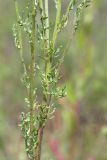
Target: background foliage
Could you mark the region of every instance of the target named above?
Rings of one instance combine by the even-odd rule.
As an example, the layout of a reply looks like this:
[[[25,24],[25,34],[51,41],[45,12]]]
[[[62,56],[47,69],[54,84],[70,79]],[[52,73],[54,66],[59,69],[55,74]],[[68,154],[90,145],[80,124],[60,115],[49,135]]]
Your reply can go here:
[[[64,64],[61,70],[63,81],[60,82],[61,84],[67,81],[67,97],[60,101],[57,105],[57,109],[55,114],[55,118],[49,122],[46,131],[44,138],[44,145],[42,149],[43,155],[42,159],[57,160],[107,160],[107,153],[106,151],[107,145],[107,85],[106,87],[107,78],[106,69],[107,71],[107,65],[106,61],[107,57],[106,53],[107,47],[106,45],[107,39],[106,33],[107,29],[107,9],[106,11],[107,4],[107,0],[96,0],[93,5],[93,6],[88,9],[82,17],[82,22],[79,30],[78,31],[67,52]],[[12,34],[12,25],[15,19],[14,2],[10,3],[10,0],[4,1],[0,0],[0,70],[0,156],[1,160],[24,160],[26,159],[24,151],[24,143],[20,133],[20,129],[18,127],[19,121],[19,116],[21,111],[26,110],[26,105],[24,102],[25,90],[23,86],[20,81],[22,73],[21,65],[19,59],[19,55],[17,51],[14,46],[14,42]],[[72,24],[69,23],[68,27],[61,35],[60,43],[67,44],[67,39],[70,38],[71,28]],[[50,6],[52,16],[53,18],[54,14],[53,2]],[[62,9],[64,10],[66,3],[66,1]],[[27,48],[26,51],[27,54]]]

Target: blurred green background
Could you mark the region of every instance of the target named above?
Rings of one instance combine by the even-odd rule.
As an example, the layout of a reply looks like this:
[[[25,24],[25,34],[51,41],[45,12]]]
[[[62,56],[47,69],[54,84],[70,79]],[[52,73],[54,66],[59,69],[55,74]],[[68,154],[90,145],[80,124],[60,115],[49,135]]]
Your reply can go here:
[[[55,114],[55,118],[49,122],[45,130],[44,141],[42,149],[42,160],[107,160],[107,0],[95,0],[92,6],[85,10],[85,12],[82,17],[81,25],[74,39],[70,45],[66,55],[64,63],[61,70],[62,78],[62,83],[67,82],[67,98],[60,99],[57,105],[57,109]],[[20,123],[19,116],[22,111],[26,110],[26,106],[24,102],[24,98],[26,95],[25,89],[22,84],[20,80],[23,72],[21,66],[20,61],[19,54],[14,45],[14,42],[12,34],[12,25],[15,20],[15,14],[14,5],[13,1],[7,0],[6,1],[0,0],[0,160],[27,160],[25,153],[24,147],[24,143],[18,125]],[[66,47],[67,41],[70,40],[72,24],[70,22],[68,28],[64,30],[63,34],[60,35],[59,43]],[[53,7],[53,3],[50,3],[51,13],[52,18],[56,10]],[[65,7],[67,1],[63,1],[63,10]]]

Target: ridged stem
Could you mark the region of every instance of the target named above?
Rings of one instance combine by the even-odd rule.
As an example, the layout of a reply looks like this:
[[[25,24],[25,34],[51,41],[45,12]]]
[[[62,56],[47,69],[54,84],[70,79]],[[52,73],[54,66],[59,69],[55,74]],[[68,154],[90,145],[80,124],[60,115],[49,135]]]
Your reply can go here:
[[[20,48],[19,46],[20,53],[20,57],[23,68],[26,73],[26,67],[24,61],[23,54],[23,50],[22,37],[22,32],[20,24],[21,18],[20,20],[19,8],[17,0],[14,0],[15,4],[16,18],[17,16],[18,29],[19,43]]]
[[[52,41],[53,45],[53,49],[55,46],[58,33],[58,26],[60,22],[61,10],[62,0],[58,0],[57,4],[58,2],[57,7],[57,9],[56,18],[54,30],[53,35]]]
[[[31,56],[30,71],[30,88],[29,92],[30,106],[30,133],[32,136],[33,127],[34,129],[33,123],[34,109],[34,94],[35,80],[35,59],[36,61],[35,57],[35,53],[36,55],[35,50],[35,41],[36,37],[35,32],[36,34],[35,27],[35,19],[36,15],[35,10],[35,0],[32,0],[32,14],[31,12],[32,16],[32,25],[31,40],[30,44],[31,50]]]

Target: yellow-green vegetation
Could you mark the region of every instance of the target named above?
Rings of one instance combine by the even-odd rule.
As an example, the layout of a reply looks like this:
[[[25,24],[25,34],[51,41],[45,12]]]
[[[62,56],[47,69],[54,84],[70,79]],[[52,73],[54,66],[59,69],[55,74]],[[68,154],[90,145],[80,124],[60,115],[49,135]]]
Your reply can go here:
[[[51,28],[50,24],[49,0],[41,1],[43,0],[34,0],[26,2],[23,11],[24,11],[23,16],[20,13],[18,1],[14,0],[15,4],[17,22],[13,27],[13,32],[15,40],[16,47],[19,49],[20,53],[21,61],[23,66],[24,72],[23,78],[22,80],[26,88],[27,93],[27,97],[25,98],[29,111],[27,114],[23,113],[21,115],[21,124],[20,124],[24,139],[25,139],[26,152],[30,160],[40,160],[41,154],[41,149],[43,133],[47,120],[53,116],[55,109],[54,103],[55,99],[61,98],[66,95],[65,86],[59,87],[58,83],[60,79],[60,67],[64,59],[64,55],[62,52],[61,47],[56,45],[58,36],[68,24],[70,14],[74,13],[73,24],[73,28],[72,30],[74,34],[79,25],[81,16],[83,9],[89,6],[92,0],[80,0],[82,1],[75,0],[71,0],[68,4],[67,8],[64,14],[62,14],[62,8],[63,0],[55,0],[56,13],[55,24]],[[23,43],[24,39],[22,34],[25,32],[25,34],[28,38],[27,44],[30,49],[30,57],[29,64],[26,64],[23,55]],[[42,97],[41,103],[37,101],[38,96],[37,91],[38,89],[36,83],[38,75],[40,77],[43,99]],[[43,66],[41,69],[38,62],[37,57],[39,57],[43,64]],[[37,44],[39,47],[39,52],[37,49]],[[38,69],[38,74],[36,73]]]
[[[14,1],[0,1],[0,160],[27,160],[29,155],[29,148],[25,146],[26,142],[24,137],[28,134],[19,130],[23,128],[26,122],[26,129],[30,128],[30,124],[36,129],[39,127],[40,106],[46,108],[46,101],[47,97],[44,94],[49,96],[52,92],[50,107],[51,107],[50,113],[44,124],[43,131],[43,135],[41,149],[33,149],[37,156],[41,151],[41,160],[71,160],[71,158],[74,160],[107,160],[107,99],[107,76],[106,72],[107,68],[107,53],[106,55],[107,47],[106,43],[107,41],[106,31],[107,33],[107,4],[106,0],[94,0],[91,6],[81,10],[79,26],[75,35],[74,27],[75,17],[77,14],[77,9],[82,1],[78,0],[78,2],[68,15],[71,0],[63,0],[61,5],[52,0],[48,0],[49,6],[45,5],[45,0],[39,2],[42,9],[42,11],[38,5],[35,20],[35,32],[36,30],[35,39],[35,72],[34,87],[36,91],[36,97],[35,99],[36,103],[34,111],[35,113],[35,123],[31,124],[30,119],[29,91],[31,94],[33,85],[29,85],[28,84],[28,90],[26,86],[30,81],[29,76],[31,76],[30,67],[31,69],[31,42],[29,38],[28,29],[32,29],[32,4],[30,0],[23,1],[21,0],[17,0],[16,7],[14,7]],[[51,87],[52,85],[47,77],[52,64],[45,58],[52,41],[54,42],[54,48],[57,53],[53,65],[57,68],[59,76],[56,86],[49,90],[50,91],[44,90],[43,85],[46,84]],[[57,87],[59,92],[64,87],[64,98],[59,97],[59,94],[55,95]],[[41,18],[44,14],[43,10],[48,10],[49,18],[42,20]],[[16,42],[17,42],[18,49],[15,47],[12,32],[12,24]],[[45,34],[44,32],[43,34],[42,25],[47,25]],[[60,20],[58,33],[56,32],[57,28],[57,22]],[[56,66],[57,60],[61,60],[58,68]],[[43,35],[50,38],[45,39],[45,46],[44,43]],[[28,142],[31,142],[32,137],[27,137]],[[38,138],[35,138],[35,142],[33,141],[31,145],[33,146]],[[57,13],[56,6],[57,4],[59,8]],[[15,14],[15,10],[17,10],[18,14]],[[22,22],[19,26],[20,19]],[[44,47],[46,48],[44,53]],[[41,114],[43,120],[43,114]],[[30,91],[29,86],[31,87]]]

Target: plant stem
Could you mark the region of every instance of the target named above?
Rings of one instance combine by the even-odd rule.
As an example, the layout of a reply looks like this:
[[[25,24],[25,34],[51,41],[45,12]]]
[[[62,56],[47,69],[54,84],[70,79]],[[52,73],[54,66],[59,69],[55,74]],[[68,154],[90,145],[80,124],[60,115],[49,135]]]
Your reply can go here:
[[[45,38],[46,44],[45,42],[46,46],[45,46],[48,51],[49,47],[49,11],[48,4],[48,0],[45,0],[45,13],[46,19],[45,23],[46,21],[45,26],[46,30],[45,34]]]
[[[48,79],[47,78],[48,74],[50,71],[50,65],[51,67],[50,62],[50,60],[48,52],[49,52],[49,11],[48,4],[49,6],[48,1],[49,0],[45,0],[45,7],[43,11],[43,4],[42,0],[39,1],[40,7],[42,10],[42,16],[46,15],[45,16],[47,17],[45,21],[44,28],[45,26],[44,39],[44,56],[47,56],[48,58],[48,59],[45,63],[45,69],[46,77],[47,83],[46,81],[47,85],[47,91],[49,87]],[[38,146],[36,151],[36,155],[35,160],[40,160],[41,158],[41,148],[43,136],[43,133],[44,127],[41,126],[39,129],[38,136],[38,141],[39,139]],[[47,98],[48,99],[46,95],[45,94],[47,93],[44,94],[45,100],[44,100],[47,106],[47,100],[48,102]]]
[[[55,45],[58,33],[58,26],[60,22],[61,10],[61,8],[62,0],[58,0],[57,4],[58,2],[57,7],[57,9],[56,18],[54,30],[53,35],[52,41],[53,43],[53,47],[54,49]]]
[[[70,13],[74,8],[75,4],[76,4],[77,0],[71,0],[69,3],[69,4],[66,11],[65,17],[68,17]]]
[[[42,17],[43,15],[43,11],[44,13],[43,6],[43,1],[41,0],[39,0],[39,6],[42,12]]]
[[[25,141],[26,152],[29,159],[32,160],[41,160],[41,151],[43,135],[44,128],[48,119],[53,115],[54,111],[53,105],[50,103],[54,102],[54,98],[64,97],[65,93],[65,89],[57,86],[59,78],[60,67],[62,63],[66,49],[61,55],[59,52],[56,48],[56,43],[59,31],[61,31],[67,24],[69,17],[70,11],[71,13],[76,3],[77,5],[75,16],[74,30],[76,31],[78,27],[80,19],[81,13],[84,7],[87,6],[88,0],[81,0],[82,2],[78,5],[77,0],[70,0],[69,4],[66,11],[65,15],[63,15],[61,21],[61,16],[62,0],[55,0],[57,9],[56,14],[55,24],[52,36],[50,41],[50,31],[51,31],[49,23],[50,23],[49,12],[49,0],[31,0],[26,7],[27,7],[27,13],[26,10],[24,16],[20,16],[18,4],[18,0],[14,0],[15,4],[16,14],[17,20],[17,24],[15,24],[13,28],[16,47],[20,50],[20,54],[21,62],[23,66],[24,70],[24,77],[23,82],[26,87],[28,92],[27,101],[28,106],[30,111],[26,114],[22,112],[21,119],[21,128]],[[36,99],[37,94],[36,93],[35,78],[36,72],[35,74],[36,64],[36,45],[39,40],[39,47],[43,50],[42,57],[45,61],[43,61],[44,66],[43,71],[40,71],[41,79],[41,85],[43,89],[43,99],[40,105]],[[22,31],[24,31],[29,38],[30,47],[31,51],[30,52],[30,64],[26,69],[26,65],[24,61],[23,54],[23,50]],[[36,21],[36,16],[39,16],[38,7],[41,15],[41,26],[39,20]],[[70,48],[68,44],[67,49]],[[35,27],[37,22],[37,28]],[[36,107],[38,103],[38,108]]]
[[[41,158],[41,149],[43,136],[43,128],[40,128],[39,130],[38,137],[39,141],[38,145],[36,149],[35,160],[40,160]]]
[[[45,63],[45,71],[46,77],[47,91],[49,90],[48,73],[49,74],[51,70],[51,62],[49,52],[49,10],[48,6],[49,8],[49,4],[48,0],[45,0],[45,16],[47,17],[45,23],[45,27],[46,29],[44,37],[45,41],[44,44],[45,42],[45,52],[44,50],[45,54],[46,58],[47,56],[47,61]],[[45,101],[48,102],[48,97],[49,96],[45,95],[46,97]]]
[[[35,10],[35,0],[32,0],[32,27],[31,40],[30,44],[31,48],[31,57],[30,72],[30,89],[29,93],[30,105],[30,132],[32,135],[33,127],[34,127],[33,124],[34,108],[34,94],[35,80],[35,36],[36,38],[35,33],[36,33],[35,28],[35,19],[36,15]]]
[[[26,73],[26,67],[24,61],[23,54],[23,50],[22,37],[22,33],[21,26],[19,25],[21,20],[19,12],[19,9],[17,0],[14,0],[15,4],[16,16],[17,17],[18,29],[19,43],[20,57],[23,68]]]

